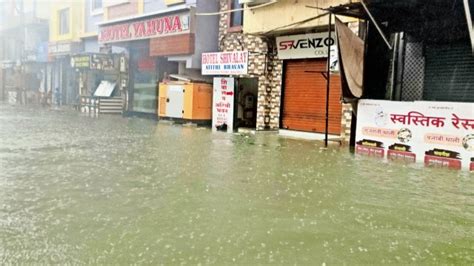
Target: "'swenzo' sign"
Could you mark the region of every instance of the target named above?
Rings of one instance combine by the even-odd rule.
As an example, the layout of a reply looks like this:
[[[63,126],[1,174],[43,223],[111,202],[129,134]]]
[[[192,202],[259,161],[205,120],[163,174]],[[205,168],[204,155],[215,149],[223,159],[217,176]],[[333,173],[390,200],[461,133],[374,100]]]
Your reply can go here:
[[[322,58],[327,57],[328,46],[331,46],[332,53],[335,52],[336,45],[334,33],[331,33],[331,39],[326,31],[325,33],[315,33],[298,35],[284,36],[277,37],[276,39],[278,54],[279,59],[288,59],[311,58]]]

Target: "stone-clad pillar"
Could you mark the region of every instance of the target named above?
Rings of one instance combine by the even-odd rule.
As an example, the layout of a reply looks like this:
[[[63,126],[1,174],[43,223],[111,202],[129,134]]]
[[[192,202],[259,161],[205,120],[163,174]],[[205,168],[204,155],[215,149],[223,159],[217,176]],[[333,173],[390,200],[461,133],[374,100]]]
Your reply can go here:
[[[280,100],[282,72],[282,61],[275,58],[274,53],[271,49],[274,45],[274,39],[267,38],[263,36],[250,35],[243,32],[228,32],[229,25],[230,13],[225,13],[220,15],[219,30],[219,46],[221,51],[235,51],[246,50],[249,52],[248,69],[248,75],[239,76],[245,78],[258,78],[257,111],[257,130],[275,130],[279,128],[280,112]],[[229,6],[229,1],[225,0],[220,0],[220,11],[228,10]]]

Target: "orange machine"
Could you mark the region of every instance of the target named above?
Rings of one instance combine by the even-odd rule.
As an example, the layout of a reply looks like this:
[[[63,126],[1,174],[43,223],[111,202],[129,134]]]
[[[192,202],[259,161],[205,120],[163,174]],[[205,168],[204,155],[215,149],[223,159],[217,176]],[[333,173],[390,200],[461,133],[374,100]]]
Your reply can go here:
[[[158,115],[161,118],[184,120],[192,122],[201,122],[210,123],[212,120],[212,85],[207,83],[197,83],[178,81],[170,81],[159,84]]]

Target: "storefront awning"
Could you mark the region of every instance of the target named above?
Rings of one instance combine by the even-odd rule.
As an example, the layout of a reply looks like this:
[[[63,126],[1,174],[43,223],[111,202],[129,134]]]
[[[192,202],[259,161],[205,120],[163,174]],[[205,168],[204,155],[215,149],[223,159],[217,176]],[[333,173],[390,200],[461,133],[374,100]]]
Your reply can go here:
[[[340,56],[341,75],[343,80],[342,87],[343,97],[346,101],[350,101],[352,99],[361,97],[363,93],[364,51],[364,41],[351,31],[343,22],[336,18],[337,43]]]

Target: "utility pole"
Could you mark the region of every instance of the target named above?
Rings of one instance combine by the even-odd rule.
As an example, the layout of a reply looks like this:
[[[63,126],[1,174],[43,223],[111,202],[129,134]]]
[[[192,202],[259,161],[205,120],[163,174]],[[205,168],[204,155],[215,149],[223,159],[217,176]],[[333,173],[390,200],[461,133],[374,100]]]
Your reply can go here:
[[[325,147],[328,147],[328,137],[329,117],[329,105],[330,85],[330,66],[331,46],[332,41],[329,41],[328,45],[327,46],[327,70],[326,77],[327,75],[326,81],[327,79],[326,98],[326,104],[325,123]],[[329,13],[328,34],[328,40],[331,40],[332,40],[331,32],[332,14],[333,13]]]

